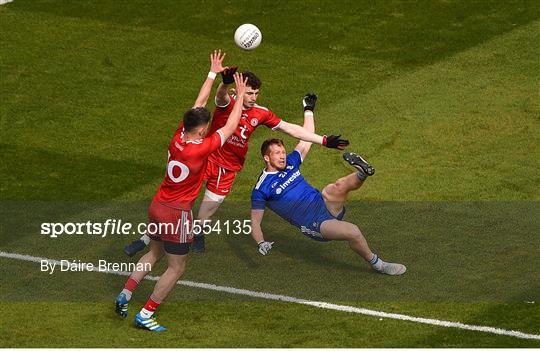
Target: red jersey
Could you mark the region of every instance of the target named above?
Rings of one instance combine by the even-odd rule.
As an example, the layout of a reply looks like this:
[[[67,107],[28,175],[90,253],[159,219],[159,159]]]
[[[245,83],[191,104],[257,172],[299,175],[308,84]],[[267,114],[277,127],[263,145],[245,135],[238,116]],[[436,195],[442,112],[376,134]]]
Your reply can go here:
[[[154,200],[168,206],[184,210],[191,210],[195,200],[200,190],[205,172],[208,156],[223,145],[225,139],[221,131],[215,131],[207,138],[190,141],[183,141],[183,125],[182,122],[176,131],[170,143],[168,150],[168,154],[167,169],[165,177],[159,188]]]
[[[248,150],[248,143],[250,136],[259,125],[264,125],[275,130],[282,120],[266,107],[255,105],[254,107],[242,111],[242,116],[238,126],[234,134],[227,139],[223,147],[218,149],[210,155],[209,160],[225,169],[237,172],[241,170],[245,161],[245,157]],[[214,132],[225,125],[236,102],[232,96],[229,96],[230,102],[226,107],[216,107],[212,121],[210,133]]]

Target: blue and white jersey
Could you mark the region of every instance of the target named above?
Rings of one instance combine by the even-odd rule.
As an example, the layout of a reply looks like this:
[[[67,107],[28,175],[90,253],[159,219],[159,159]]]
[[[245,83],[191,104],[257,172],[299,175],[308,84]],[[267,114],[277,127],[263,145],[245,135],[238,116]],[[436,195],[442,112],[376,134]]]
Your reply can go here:
[[[299,228],[306,224],[312,222],[314,215],[320,213],[318,209],[322,204],[326,213],[327,211],[320,191],[310,185],[303,177],[299,168],[302,162],[301,153],[295,150],[287,156],[286,163],[286,168],[282,171],[269,172],[263,171],[258,180],[252,192],[251,201],[253,210],[264,210],[266,205],[281,217]]]

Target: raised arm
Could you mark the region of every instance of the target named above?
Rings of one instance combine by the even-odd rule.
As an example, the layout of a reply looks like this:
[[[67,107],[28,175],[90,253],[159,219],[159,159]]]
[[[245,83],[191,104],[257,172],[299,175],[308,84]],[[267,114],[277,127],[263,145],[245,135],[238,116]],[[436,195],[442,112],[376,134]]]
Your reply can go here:
[[[317,95],[313,93],[309,93],[304,96],[303,100],[304,114],[304,121],[303,128],[311,133],[315,133],[314,118],[314,112],[315,106],[317,99]],[[301,140],[294,149],[301,153],[302,160],[306,160],[305,159],[313,143]]]
[[[211,67],[207,77],[201,88],[193,108],[201,107],[205,107],[207,102],[210,95],[211,89],[215,80],[216,74],[223,72],[225,68],[221,65],[224,59],[226,54],[221,52],[221,50],[214,50],[214,52],[210,54]]]
[[[243,102],[244,95],[246,87],[247,79],[246,77],[245,81],[241,73],[234,73],[234,79],[236,84],[237,94],[236,102],[233,108],[225,126],[220,129],[226,139],[233,134],[237,127],[241,117]]]
[[[229,85],[234,83],[234,75],[239,67],[233,66],[227,68],[221,73],[222,77],[222,83],[220,83],[216,92],[215,102],[218,107],[224,107],[228,105],[230,101],[230,98],[228,93]]]
[[[287,134],[298,139],[308,142],[313,143],[319,144],[329,148],[336,148],[342,150],[346,148],[349,144],[349,141],[345,139],[342,139],[340,135],[321,136],[309,131],[298,125],[282,121],[279,125],[278,129]]]
[[[254,240],[258,246],[258,250],[262,255],[266,255],[272,248],[273,242],[269,242],[264,240],[264,238],[261,225],[264,214],[264,210],[255,210],[251,209],[251,227],[252,225],[251,235]]]

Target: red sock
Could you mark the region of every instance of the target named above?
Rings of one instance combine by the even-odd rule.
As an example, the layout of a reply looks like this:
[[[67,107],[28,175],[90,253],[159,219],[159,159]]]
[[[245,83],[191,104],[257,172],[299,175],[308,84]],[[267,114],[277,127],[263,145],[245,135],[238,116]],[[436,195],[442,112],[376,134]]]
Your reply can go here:
[[[125,289],[131,291],[129,292],[133,292],[137,287],[139,283],[139,282],[134,279],[130,277],[126,282],[124,288]]]
[[[161,301],[159,302],[158,303],[152,294],[150,297],[143,308],[140,313],[143,317],[148,318],[150,318],[154,313],[161,303]]]

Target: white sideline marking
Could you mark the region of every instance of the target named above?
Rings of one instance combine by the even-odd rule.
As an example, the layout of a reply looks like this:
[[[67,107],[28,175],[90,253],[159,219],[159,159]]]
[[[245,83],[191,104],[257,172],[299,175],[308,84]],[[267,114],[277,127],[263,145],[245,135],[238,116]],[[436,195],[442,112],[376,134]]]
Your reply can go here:
[[[0,0],[0,5],[6,4],[11,2],[14,0]]]
[[[529,339],[540,340],[540,335],[523,333],[519,331],[509,330],[485,326],[470,325],[456,322],[410,316],[401,314],[389,313],[361,308],[324,302],[301,299],[283,295],[279,295],[211,284],[188,281],[177,281],[177,284],[192,287],[248,296],[270,300],[280,301],[307,305],[325,309],[354,313],[384,318],[401,320],[444,327],[448,327],[508,336],[524,339]],[[0,257],[8,258],[32,262],[37,262],[46,261],[50,263],[54,263],[61,266],[62,262],[57,260],[20,254],[4,252],[0,250]],[[95,268],[85,270],[90,271],[127,276],[131,274],[130,272],[120,271],[100,270]],[[155,281],[160,278],[157,276],[146,275],[145,279]]]

